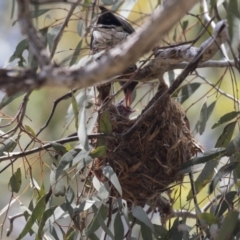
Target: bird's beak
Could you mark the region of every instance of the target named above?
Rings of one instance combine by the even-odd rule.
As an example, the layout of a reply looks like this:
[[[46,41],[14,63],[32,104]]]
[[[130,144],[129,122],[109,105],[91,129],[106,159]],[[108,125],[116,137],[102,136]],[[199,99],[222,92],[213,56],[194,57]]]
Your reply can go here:
[[[129,106],[129,109],[132,103],[132,91],[129,89],[128,88],[125,94],[125,99],[126,107],[128,108]]]

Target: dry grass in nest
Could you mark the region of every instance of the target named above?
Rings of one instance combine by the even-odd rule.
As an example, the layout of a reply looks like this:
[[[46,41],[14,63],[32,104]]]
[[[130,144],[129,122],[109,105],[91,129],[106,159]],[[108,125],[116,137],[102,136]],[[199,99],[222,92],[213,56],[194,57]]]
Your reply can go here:
[[[163,106],[153,112],[142,122],[140,126],[129,139],[120,142],[117,138],[108,142],[107,145],[108,150],[106,158],[102,159],[97,159],[94,166],[99,179],[105,180],[101,176],[101,168],[107,165],[111,165],[117,175],[121,185],[123,193],[123,198],[129,202],[138,205],[143,205],[152,200],[160,193],[161,193],[170,185],[177,182],[182,181],[182,176],[176,176],[176,174],[183,163],[187,161],[200,150],[196,145],[196,141],[188,129],[184,120],[185,114],[179,103],[167,96],[162,102]],[[120,115],[113,105],[109,109],[113,132],[116,133],[124,133],[137,121],[126,119]],[[113,195],[117,195],[116,190]]]

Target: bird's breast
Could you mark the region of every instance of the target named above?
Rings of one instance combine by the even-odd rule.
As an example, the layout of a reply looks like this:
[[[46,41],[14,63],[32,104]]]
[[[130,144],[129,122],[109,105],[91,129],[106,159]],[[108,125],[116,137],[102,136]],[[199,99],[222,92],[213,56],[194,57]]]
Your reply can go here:
[[[107,49],[116,45],[121,42],[127,38],[129,34],[121,29],[120,27],[101,27],[95,26],[93,32],[92,31],[93,38],[92,47],[94,51],[95,52]]]

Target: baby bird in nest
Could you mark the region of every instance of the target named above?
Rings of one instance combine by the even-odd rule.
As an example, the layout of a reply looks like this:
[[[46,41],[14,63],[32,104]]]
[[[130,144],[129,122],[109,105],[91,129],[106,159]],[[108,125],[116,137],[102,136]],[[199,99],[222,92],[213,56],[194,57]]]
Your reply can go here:
[[[124,41],[128,36],[134,32],[133,28],[128,22],[121,18],[115,15],[110,11],[103,6],[99,6],[101,13],[98,18],[96,25],[93,28],[91,35],[91,44],[90,42],[91,53],[94,54],[103,50],[108,50],[110,49],[119,43]],[[131,82],[128,86],[123,89],[125,96],[125,102],[126,108],[129,108],[132,102],[132,93],[134,89],[138,83],[136,82]],[[99,93],[99,97],[101,101],[105,101],[109,96],[111,88],[111,83],[107,83],[109,84],[104,84],[97,87]],[[128,67],[123,73],[127,75],[133,73],[138,68],[135,64]],[[120,80],[121,87],[126,83]]]

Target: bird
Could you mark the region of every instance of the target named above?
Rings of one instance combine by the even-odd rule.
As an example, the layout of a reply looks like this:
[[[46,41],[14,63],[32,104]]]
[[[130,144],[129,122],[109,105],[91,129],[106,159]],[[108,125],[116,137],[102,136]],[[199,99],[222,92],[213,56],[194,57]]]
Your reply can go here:
[[[91,35],[91,39],[90,44],[91,54],[95,54],[103,50],[108,50],[110,49],[119,43],[123,41],[131,34],[135,31],[133,27],[125,20],[119,17],[114,14],[109,10],[102,6],[98,6],[101,12],[97,19],[96,26],[93,27]],[[122,90],[124,91],[126,108],[130,108],[132,101],[132,95],[133,91],[138,83],[133,81],[132,81]],[[99,94],[99,98],[104,102],[109,96],[111,88],[111,84],[104,84],[97,87]],[[131,74],[137,70],[136,64],[135,64],[128,67],[122,74]],[[119,81],[120,85],[122,86],[127,82]]]

